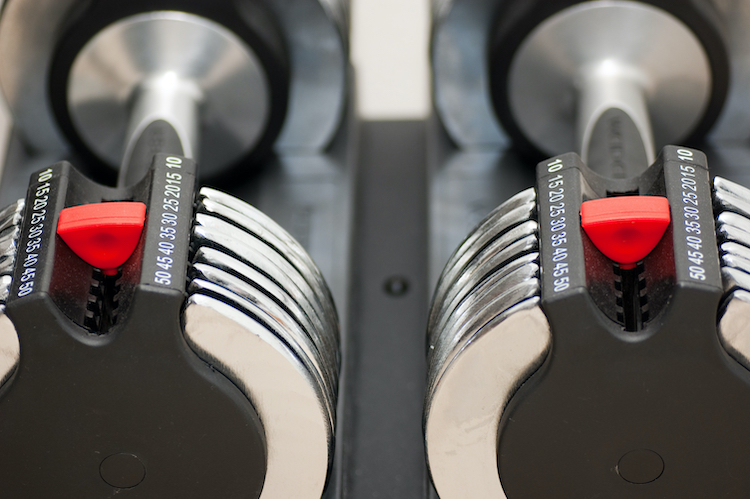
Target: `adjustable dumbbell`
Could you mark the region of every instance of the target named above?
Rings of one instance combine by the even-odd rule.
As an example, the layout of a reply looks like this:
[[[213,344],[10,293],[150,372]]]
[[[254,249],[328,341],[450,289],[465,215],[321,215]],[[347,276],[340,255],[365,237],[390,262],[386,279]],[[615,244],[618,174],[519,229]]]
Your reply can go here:
[[[727,77],[710,55],[720,49],[708,18],[681,18],[662,1],[661,8],[639,2],[586,2],[570,6],[559,3],[540,13],[513,1],[500,10],[511,20],[497,17],[496,37],[488,71],[498,119],[520,146],[556,154],[537,165],[536,187],[517,194],[482,220],[449,259],[435,289],[428,325],[429,369],[424,421],[427,456],[433,482],[441,499],[472,497],[640,497],[741,496],[749,485],[744,474],[749,436],[744,421],[750,414],[750,382],[747,323],[750,230],[746,189],[721,178],[711,180],[705,154],[693,148],[667,145],[707,131],[721,109]],[[684,64],[671,64],[683,57],[691,74],[677,78]]]
[[[117,188],[95,183],[65,160],[33,173],[26,198],[0,213],[0,297],[3,309],[0,403],[3,468],[0,489],[7,496],[55,496],[98,497],[126,490],[143,497],[199,496],[279,498],[321,496],[332,459],[340,359],[338,316],[324,278],[302,246],[265,214],[235,197],[211,188],[198,188],[196,158],[208,178],[233,173],[265,154],[282,127],[287,85],[276,85],[272,73],[288,62],[279,54],[260,56],[254,41],[272,40],[286,34],[254,24],[236,28],[248,15],[275,14],[258,3],[214,7],[183,1],[186,11],[131,11],[145,6],[95,2],[62,16],[68,34],[53,55],[50,74],[52,105],[61,130],[83,156],[89,173],[98,164],[120,165]],[[11,98],[11,105],[24,123],[31,101]],[[319,28],[328,12],[316,2],[306,2]],[[24,14],[18,1],[9,3],[10,16]],[[21,73],[3,82],[16,91]],[[311,146],[322,137],[296,137]],[[287,140],[295,127],[284,123]],[[232,21],[225,9],[238,9]]]

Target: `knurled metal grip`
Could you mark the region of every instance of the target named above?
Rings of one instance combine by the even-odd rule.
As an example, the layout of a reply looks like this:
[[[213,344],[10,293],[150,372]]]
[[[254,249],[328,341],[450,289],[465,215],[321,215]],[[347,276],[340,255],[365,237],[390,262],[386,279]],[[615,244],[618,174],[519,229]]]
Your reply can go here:
[[[0,213],[0,300],[4,306],[0,321],[0,422],[0,494],[4,497],[105,497],[127,488],[149,497],[191,497],[320,498],[332,459],[339,366],[338,319],[327,284],[307,253],[290,235],[258,210],[232,197],[209,188],[196,193],[195,162],[182,156],[157,154],[143,179],[129,187],[112,188],[93,183],[64,161],[33,174],[27,197]],[[73,251],[57,233],[60,212],[70,207],[115,201],[144,203],[147,207],[144,227],[134,253],[117,269],[97,269]],[[95,233],[98,227],[116,221],[100,220],[86,229]],[[106,231],[102,231],[99,244],[106,250]]]
[[[605,497],[740,497],[750,484],[742,471],[748,464],[750,401],[750,309],[750,191],[719,178],[711,183],[704,153],[689,148],[666,146],[646,172],[632,179],[605,179],[589,169],[575,153],[561,155],[538,164],[536,190],[523,192],[489,215],[456,251],[439,280],[430,319],[430,380],[425,407],[425,434],[430,471],[441,499],[468,497],[585,497],[595,492]],[[651,251],[635,265],[613,262],[597,247],[580,223],[582,203],[627,195],[631,207],[613,221],[624,244],[636,244],[639,225],[636,214],[641,196],[666,197],[671,222]],[[503,273],[503,265],[483,268],[476,263],[493,259],[486,248],[503,237],[492,230],[505,213],[505,234],[533,220],[538,227],[537,274],[529,273],[521,281],[539,281],[537,296],[505,309],[488,305],[500,302],[513,272]],[[506,215],[523,200],[535,199],[533,213],[510,221]],[[502,253],[507,247],[499,244],[490,253]]]

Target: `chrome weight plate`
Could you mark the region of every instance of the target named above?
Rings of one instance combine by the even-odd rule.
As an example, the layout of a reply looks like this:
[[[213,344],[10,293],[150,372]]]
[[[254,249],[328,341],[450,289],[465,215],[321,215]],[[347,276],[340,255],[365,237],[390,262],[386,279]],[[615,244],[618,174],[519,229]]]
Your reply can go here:
[[[492,234],[496,234],[499,230],[493,228],[507,215],[512,211],[522,206],[536,203],[536,190],[533,188],[529,188],[515,195],[490,212],[483,220],[479,222],[476,226],[454,252],[446,263],[446,269],[455,267],[459,258],[467,252],[475,248],[479,249],[486,244],[485,238]]]
[[[333,372],[338,374],[340,366],[340,358],[338,350],[338,343],[334,342],[329,334],[323,333],[333,325],[322,322],[310,305],[308,300],[295,298],[289,289],[283,288],[278,284],[256,269],[225,253],[209,247],[201,247],[196,252],[193,258],[193,266],[205,265],[222,270],[242,280],[249,285],[266,292],[277,289],[280,293],[271,297],[276,301],[298,320],[309,333],[328,363],[333,366]]]
[[[722,267],[721,272],[723,284],[725,292],[731,292],[738,289],[750,291],[750,274],[738,268],[730,267]]]
[[[528,237],[517,241],[503,251],[506,255],[498,256],[495,262],[489,262],[480,270],[463,274],[467,279],[460,289],[456,286],[450,288],[448,296],[436,319],[435,325],[430,326],[441,331],[443,319],[449,314],[465,299],[466,295],[487,279],[491,278],[496,279],[501,278],[520,267],[526,264],[538,262],[539,252],[526,253],[515,249],[519,247],[523,250],[535,242],[530,240],[533,236]]]
[[[327,305],[329,315],[333,318],[337,317],[332,298],[328,286],[319,270],[307,253],[295,240],[276,224],[265,220],[266,216],[260,216],[260,212],[247,204],[235,199],[234,208],[206,197],[202,197],[198,207],[198,212],[202,212],[222,219],[233,224],[263,241],[275,250],[295,267],[315,291],[321,304]]]
[[[536,190],[531,188],[517,194],[490,212],[470,233],[449,258],[439,279],[433,297],[433,303],[441,300],[446,288],[451,285],[466,264],[473,258],[474,254],[480,251],[493,240],[514,224],[521,223],[529,219],[533,214],[536,203]]]
[[[25,202],[22,198],[0,210],[0,388],[8,380],[17,367],[20,359],[20,343],[15,327],[5,313],[5,305],[9,296],[17,251],[23,212]]]
[[[427,325],[429,329],[441,330],[439,324],[440,318],[451,312],[460,301],[464,299],[467,293],[488,276],[500,271],[502,267],[517,259],[524,254],[538,250],[538,239],[536,235],[536,222],[529,222],[517,227],[496,240],[480,252],[466,267],[464,271],[446,292],[441,304],[439,311],[435,316],[435,322]]]
[[[724,223],[716,226],[717,233],[722,239],[734,242],[743,246],[750,247],[750,233],[744,230],[737,228],[735,225]]]
[[[198,249],[204,246],[227,254],[263,274],[288,293],[306,310],[310,310],[319,322],[326,323],[325,315],[316,305],[305,282],[298,276],[288,263],[256,239],[252,238],[245,244],[229,234],[213,228],[195,226],[193,234],[194,243]]]
[[[322,372],[318,355],[309,339],[299,330],[299,326],[294,323],[293,319],[286,314],[266,296],[256,292],[249,300],[229,289],[217,283],[200,279],[194,279],[189,282],[188,294],[204,294],[220,300],[228,304],[264,325],[287,345],[302,362],[308,370],[311,376],[320,388],[321,398],[326,408],[332,431],[335,423],[335,411],[334,396]]]
[[[197,213],[196,218],[195,230],[206,229],[225,234],[236,240],[239,244],[256,248],[280,268],[298,283],[298,287],[309,294],[311,302],[315,305],[317,310],[332,324],[337,324],[337,314],[327,293],[323,290],[310,284],[302,273],[290,262],[290,258],[281,255],[279,251],[249,232],[219,218],[203,213]]]
[[[209,199],[230,208],[243,215],[251,219],[262,226],[264,232],[270,232],[278,239],[284,242],[288,248],[302,260],[306,262],[316,281],[320,283],[332,306],[334,306],[333,298],[322,274],[307,252],[302,245],[285,230],[267,215],[250,204],[246,203],[235,197],[221,191],[207,187],[202,187],[199,192],[200,199]]]
[[[724,347],[731,356],[746,368],[750,369],[750,291],[743,289],[736,289],[724,300],[723,312],[720,318],[718,326],[719,336]]]
[[[717,221],[719,225],[730,225],[744,232],[750,233],[750,219],[736,213],[731,212],[727,211],[722,213],[717,217]]]
[[[495,217],[488,217],[487,222],[480,224],[476,231],[483,231],[475,238],[473,233],[459,248],[462,254],[455,253],[455,258],[451,257],[437,284],[433,297],[432,304],[444,303],[448,291],[465,271],[467,267],[477,256],[489,246],[499,246],[494,242],[501,237],[505,241],[512,241],[510,233],[518,234],[531,228],[536,222],[530,219],[536,207],[535,203],[527,203],[506,212],[498,211]],[[428,320],[428,324],[433,324],[438,310],[433,307]]]
[[[448,289],[455,284],[462,274],[466,272],[478,255],[484,252],[490,247],[499,248],[498,240],[509,241],[510,234],[518,234],[520,226],[527,230],[531,225],[537,223],[527,217],[535,207],[530,204],[512,210],[501,219],[496,219],[494,224],[490,226],[484,236],[475,241],[477,247],[470,247],[456,260],[454,265],[449,269],[444,270],[434,293],[433,302],[444,301]]]
[[[528,189],[500,206],[484,219],[451,256],[437,287],[429,316],[428,335],[428,382],[424,413],[424,425],[428,462],[435,486],[442,499],[462,499],[466,497],[505,497],[497,470],[497,441],[501,417],[507,403],[517,388],[543,361],[551,345],[551,331],[540,306],[539,256],[538,225],[533,219],[536,207],[535,190]]]
[[[466,343],[447,364],[428,392],[425,404],[424,419],[425,438],[428,463],[433,480],[441,499],[489,498],[505,499],[505,495],[497,471],[497,442],[501,417],[508,402],[517,388],[541,364],[550,348],[552,339],[547,319],[539,306],[539,297],[534,297],[484,321],[468,332]]]
[[[715,177],[713,183],[714,204],[717,211],[721,211],[717,217],[717,234],[725,241],[720,246],[723,285],[725,293],[720,312],[718,324],[718,334],[724,348],[732,357],[746,368],[750,369],[750,221],[745,217],[750,217],[750,189],[720,177]]]
[[[25,201],[21,199],[0,211],[0,275],[12,274],[14,268],[18,241],[20,234],[20,229]]]
[[[215,366],[238,386],[251,401],[262,423],[267,444],[267,469],[260,499],[319,499],[324,489],[333,448],[332,422],[324,403],[320,383],[287,344],[261,324],[236,308],[210,296],[195,294],[188,298],[183,314],[186,340],[201,358]],[[0,331],[4,324],[0,317]]]
[[[720,250],[722,254],[727,255],[731,255],[742,258],[750,262],[750,249],[746,246],[733,242],[725,242],[720,245]]]
[[[316,342],[314,338],[317,334],[309,322],[300,319],[300,315],[295,314],[289,310],[295,307],[294,303],[284,291],[269,281],[264,289],[257,285],[253,286],[232,274],[208,265],[199,263],[193,265],[191,271],[193,281],[189,285],[189,289],[196,285],[198,289],[201,282],[206,281],[221,287],[247,301],[252,303],[261,309],[280,325],[300,347],[316,368],[323,380],[326,389],[328,402],[331,410],[335,412],[335,404],[337,388],[336,372],[326,357],[319,341]]]
[[[439,332],[440,340],[436,344],[429,361],[428,390],[432,389],[439,379],[453,356],[459,351],[466,346],[466,342],[471,338],[471,332],[497,315],[526,299],[539,295],[540,286],[539,281],[534,275],[536,268],[521,268],[511,275],[507,277],[494,289],[479,288],[467,298],[466,302],[449,317],[444,330]]]
[[[722,266],[730,267],[735,268],[742,271],[746,273],[750,273],[750,259],[740,255],[732,253],[724,253],[721,258],[721,262]]]
[[[474,277],[469,270],[478,271],[484,267],[485,275],[495,267],[514,255],[520,255],[525,252],[531,252],[538,248],[538,240],[536,235],[537,225],[535,221],[528,221],[512,229],[498,238],[474,256],[475,259],[468,262],[463,273],[458,275],[456,280],[451,286],[447,287],[440,302],[434,302],[431,317],[435,321],[450,311],[451,304],[456,295],[460,295],[465,286],[470,284]],[[434,331],[439,331],[435,326],[436,322],[428,323],[428,340],[431,344],[436,340],[432,333]]]
[[[0,211],[0,234],[10,227],[16,226],[20,226],[22,218],[22,215],[26,200],[20,199],[19,200],[11,204]]]
[[[486,297],[502,293],[503,284],[509,279],[513,279],[517,272],[526,275],[527,279],[538,278],[539,274],[539,253],[531,253],[515,260],[482,277],[474,286],[466,288],[465,292],[458,294],[449,307],[445,307],[445,311],[437,320],[435,326],[437,331],[444,331],[449,334],[449,323],[465,313],[465,308],[470,304]]]
[[[750,190],[740,185],[720,177],[715,177],[713,182],[714,190],[714,201],[722,210],[734,212],[750,218]]]

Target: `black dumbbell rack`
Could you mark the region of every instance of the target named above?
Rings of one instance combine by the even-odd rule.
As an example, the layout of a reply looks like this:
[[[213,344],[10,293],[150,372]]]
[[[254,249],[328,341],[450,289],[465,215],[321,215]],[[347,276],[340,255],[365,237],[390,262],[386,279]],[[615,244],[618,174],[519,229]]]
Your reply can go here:
[[[303,244],[327,278],[341,316],[343,361],[334,463],[325,495],[326,499],[392,498],[399,499],[436,499],[426,467],[422,426],[422,412],[427,371],[425,327],[432,290],[449,255],[477,222],[510,196],[534,184],[535,162],[508,149],[461,151],[451,143],[436,116],[423,121],[362,121],[353,104],[349,105],[349,113],[332,145],[322,154],[274,156],[243,182],[216,186],[264,211]],[[1,153],[0,207],[24,196],[31,173],[62,159],[77,163],[82,159],[40,156],[29,151],[17,134],[11,133],[6,150]],[[750,142],[737,140],[732,142],[689,144],[706,152],[711,173],[750,187]]]
[[[397,499],[436,498],[426,469],[422,428],[422,408],[426,377],[425,326],[431,291],[448,256],[478,220],[497,205],[534,182],[534,166],[513,151],[461,152],[451,145],[437,121],[360,121],[353,111],[327,154],[304,157],[273,157],[255,176],[226,190],[266,212],[302,242],[322,270],[331,287],[343,322],[343,364],[335,458],[325,498],[355,499],[385,497]],[[17,135],[11,134],[5,157],[0,192],[0,204],[6,205],[24,194],[30,173],[43,165],[63,158],[42,158],[27,154]],[[707,153],[712,174],[750,186],[750,145],[738,143],[699,146]]]

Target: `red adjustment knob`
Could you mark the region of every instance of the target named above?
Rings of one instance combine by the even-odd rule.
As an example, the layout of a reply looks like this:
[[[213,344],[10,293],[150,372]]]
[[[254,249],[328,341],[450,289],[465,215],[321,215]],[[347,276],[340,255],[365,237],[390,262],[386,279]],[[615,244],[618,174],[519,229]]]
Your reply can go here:
[[[636,263],[641,260],[654,249],[663,236],[670,222],[670,215],[668,199],[660,196],[619,196],[588,201],[581,204],[581,224],[584,230],[593,243],[605,256],[618,263],[625,269],[634,268]]]
[[[146,204],[138,202],[103,202],[64,208],[60,213],[57,229],[57,233],[76,255],[94,267],[101,269],[105,275],[115,275],[118,268],[128,260],[137,246],[145,223]]]

